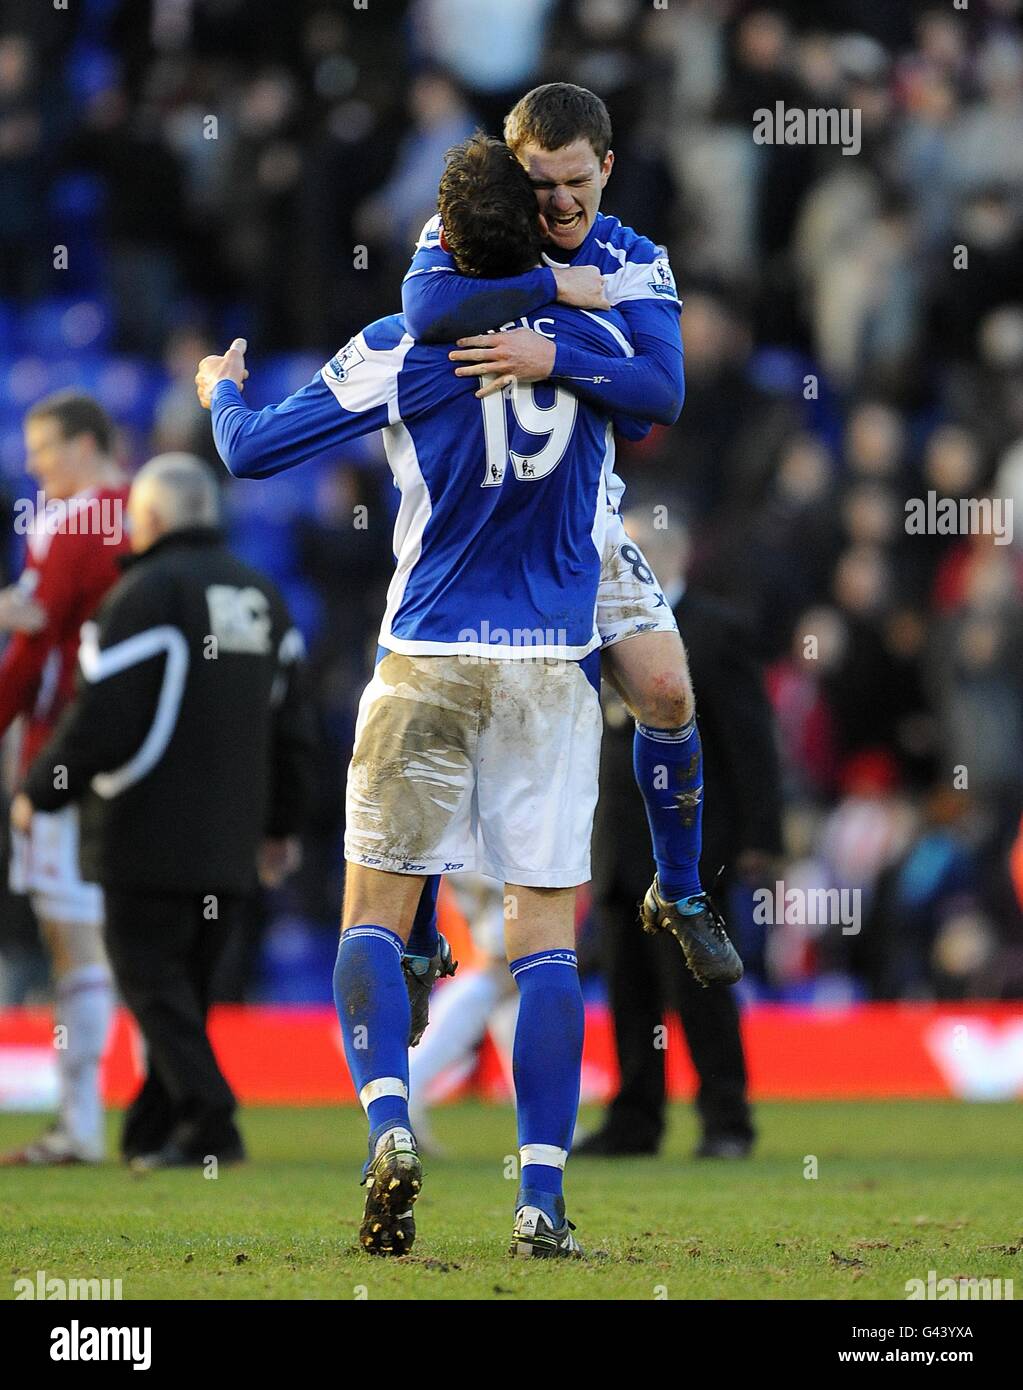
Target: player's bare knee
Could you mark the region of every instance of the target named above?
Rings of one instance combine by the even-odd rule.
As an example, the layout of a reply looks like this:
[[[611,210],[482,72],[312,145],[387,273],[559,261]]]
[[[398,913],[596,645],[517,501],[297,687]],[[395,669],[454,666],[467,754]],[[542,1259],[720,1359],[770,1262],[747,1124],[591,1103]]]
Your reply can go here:
[[[407,941],[418,905],[424,880],[422,876],[393,873],[366,866],[349,863],[346,872],[341,931],[367,923],[385,927]]]
[[[691,684],[686,674],[673,672],[655,674],[637,701],[636,718],[642,723],[652,728],[665,729],[681,728],[691,720],[695,712],[695,703]]]
[[[47,918],[40,918],[40,931],[49,953],[55,977],[59,979],[73,970],[89,966],[108,964],[102,936],[102,927],[99,923],[77,922]]]

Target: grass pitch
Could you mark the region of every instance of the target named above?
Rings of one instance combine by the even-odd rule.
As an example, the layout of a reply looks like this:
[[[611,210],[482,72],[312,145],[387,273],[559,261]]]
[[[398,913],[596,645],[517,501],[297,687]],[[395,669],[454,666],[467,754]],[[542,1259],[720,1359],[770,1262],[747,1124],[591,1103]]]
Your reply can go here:
[[[930,1102],[840,1103],[760,1104],[757,1156],[746,1162],[696,1161],[688,1157],[697,1135],[689,1109],[675,1106],[663,1155],[657,1159],[571,1160],[567,1180],[568,1208],[590,1257],[585,1261],[511,1261],[505,1253],[513,1216],[515,1129],[511,1108],[464,1104],[437,1111],[436,1130],[451,1156],[428,1160],[414,1252],[401,1260],[366,1257],[354,1244],[364,1197],[357,1178],[365,1147],[361,1113],[348,1109],[252,1109],[243,1116],[251,1162],[207,1180],[198,1170],[132,1176],[112,1162],[98,1169],[4,1170],[0,1183],[0,1297],[12,1298],[18,1277],[121,1278],[124,1299],[785,1299],[904,1299],[906,1280],[949,1277],[1014,1278],[1023,1295],[1023,1200],[1019,1183],[1023,1138],[1018,1106]],[[0,1145],[6,1148],[39,1132],[38,1116],[0,1116]]]

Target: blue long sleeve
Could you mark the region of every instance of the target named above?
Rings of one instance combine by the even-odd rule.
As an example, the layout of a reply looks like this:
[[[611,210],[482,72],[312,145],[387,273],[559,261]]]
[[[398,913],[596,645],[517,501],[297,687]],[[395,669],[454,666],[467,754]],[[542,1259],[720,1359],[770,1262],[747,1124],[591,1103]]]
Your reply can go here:
[[[628,441],[637,442],[645,438],[650,433],[652,426],[649,422],[642,420],[637,417],[622,413],[617,413],[611,418],[615,431]]]
[[[434,262],[446,253],[434,251],[417,255],[402,285],[403,314],[409,331],[417,341],[431,343],[453,342],[461,337],[482,333],[556,301],[557,285],[552,269],[540,268],[515,277],[488,279],[469,277],[441,267],[416,267],[421,255],[429,256]]]
[[[343,410],[319,373],[309,384],[279,404],[255,411],[247,407],[235,382],[219,381],[210,399],[213,430],[217,451],[230,472],[237,478],[264,478],[311,460],[388,424],[388,409],[385,402],[355,413]]]
[[[619,303],[616,307],[628,323],[635,351],[634,357],[609,364],[606,358],[563,344],[558,344],[552,378],[564,380],[579,397],[614,414],[634,415],[644,420],[666,425],[674,423],[681,411],[684,399],[683,355],[678,312],[674,305],[643,299]]]

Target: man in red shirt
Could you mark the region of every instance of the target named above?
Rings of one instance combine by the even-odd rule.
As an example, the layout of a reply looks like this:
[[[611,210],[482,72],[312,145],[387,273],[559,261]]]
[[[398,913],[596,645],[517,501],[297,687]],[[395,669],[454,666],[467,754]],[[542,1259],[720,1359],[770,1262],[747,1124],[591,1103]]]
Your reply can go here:
[[[128,549],[124,523],[128,487],[112,459],[114,429],[102,407],[89,397],[69,390],[43,399],[29,411],[24,422],[27,468],[40,487],[36,498],[17,503],[15,527],[27,536],[26,565],[17,583],[0,592],[0,632],[11,635],[0,663],[0,737],[18,717],[23,718],[20,763],[23,772],[50,736],[74,689],[80,629],[120,574],[117,557]],[[53,966],[58,1027],[55,1038],[59,1083],[59,1112],[56,1124],[38,1140],[0,1159],[1,1163],[56,1164],[100,1161],[104,1151],[99,1069],[112,1014],[113,982],[102,941],[103,903],[100,887],[80,880],[77,809],[70,807],[56,814],[35,814],[29,835],[13,835],[10,887],[29,896]]]

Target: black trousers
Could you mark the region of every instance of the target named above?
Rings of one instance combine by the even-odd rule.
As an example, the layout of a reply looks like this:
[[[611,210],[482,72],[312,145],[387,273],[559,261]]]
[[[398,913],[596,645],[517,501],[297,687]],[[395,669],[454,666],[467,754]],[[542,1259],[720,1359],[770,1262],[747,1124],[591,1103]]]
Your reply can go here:
[[[171,1140],[192,1156],[237,1152],[242,1140],[233,1119],[237,1101],[217,1062],[205,1030],[211,982],[237,918],[238,900],[219,895],[214,919],[207,916],[208,899],[204,895],[153,892],[109,887],[105,889],[105,938],[120,994],[139,1025],[147,1050],[147,1076],[126,1115],[120,1148],[126,1158],[155,1151]]]
[[[610,1105],[604,1126],[643,1145],[659,1143],[664,1127],[665,1087],[665,1049],[655,1046],[665,1010],[678,1013],[699,1081],[695,1104],[706,1137],[755,1137],[747,1096],[747,1076],[737,1008],[731,988],[720,986],[702,987],[689,972],[677,941],[665,932],[652,937],[642,932],[637,919],[637,895],[617,887],[595,904],[608,983],[621,1076],[619,1090]]]

